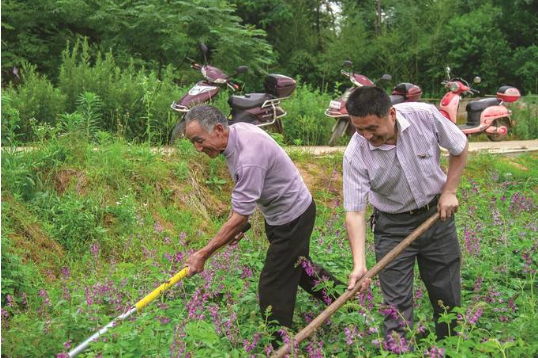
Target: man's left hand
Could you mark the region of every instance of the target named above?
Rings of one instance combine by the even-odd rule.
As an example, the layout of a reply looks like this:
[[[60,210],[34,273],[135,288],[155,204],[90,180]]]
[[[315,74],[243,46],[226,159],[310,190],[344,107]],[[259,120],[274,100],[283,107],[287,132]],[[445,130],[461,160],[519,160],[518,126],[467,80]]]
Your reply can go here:
[[[203,272],[206,259],[205,255],[203,254],[201,250],[194,253],[187,258],[186,263],[189,269],[188,272],[187,277],[191,277],[195,275],[196,274]]]
[[[439,199],[437,207],[439,212],[441,221],[445,221],[458,211],[459,203],[456,194],[450,193],[442,193]]]

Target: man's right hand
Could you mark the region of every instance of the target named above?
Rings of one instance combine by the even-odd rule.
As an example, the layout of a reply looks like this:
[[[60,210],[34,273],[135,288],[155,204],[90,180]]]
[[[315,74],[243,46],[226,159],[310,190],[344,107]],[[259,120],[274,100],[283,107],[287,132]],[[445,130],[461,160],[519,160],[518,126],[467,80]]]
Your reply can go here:
[[[204,266],[206,259],[205,255],[203,254],[202,250],[199,250],[188,257],[186,261],[186,266],[187,264],[188,270],[187,277],[191,277],[195,275],[204,271]]]
[[[362,278],[367,271],[367,270],[366,266],[360,266],[362,267],[357,267],[353,269],[349,276],[348,290],[352,290],[355,286],[358,281]],[[363,281],[360,291],[361,291],[365,290],[370,284],[371,283],[371,279],[369,278]]]

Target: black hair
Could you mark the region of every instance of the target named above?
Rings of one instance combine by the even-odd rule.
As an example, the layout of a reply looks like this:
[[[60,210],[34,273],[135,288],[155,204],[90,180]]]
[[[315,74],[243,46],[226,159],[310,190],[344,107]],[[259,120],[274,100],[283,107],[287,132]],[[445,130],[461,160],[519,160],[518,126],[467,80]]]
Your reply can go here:
[[[389,112],[392,105],[389,95],[382,89],[375,86],[365,86],[355,89],[349,97],[346,106],[347,111],[350,115],[358,117],[365,117],[369,115],[374,115],[380,117],[385,117]]]

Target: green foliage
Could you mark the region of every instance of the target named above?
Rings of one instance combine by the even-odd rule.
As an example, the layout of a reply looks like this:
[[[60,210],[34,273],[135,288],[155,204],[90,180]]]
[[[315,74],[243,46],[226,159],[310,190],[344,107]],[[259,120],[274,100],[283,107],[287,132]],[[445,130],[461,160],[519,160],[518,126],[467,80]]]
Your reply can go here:
[[[49,356],[64,351],[87,338],[95,327],[103,326],[184,266],[187,255],[211,238],[228,213],[229,187],[216,183],[228,178],[223,158],[211,162],[195,152],[188,140],[178,140],[176,153],[157,154],[147,145],[126,144],[122,139],[102,137],[104,144],[98,146],[66,136],[46,140],[32,152],[2,152],[2,195],[17,197],[51,237],[69,248],[49,272],[38,257],[34,264],[23,262],[13,237],[23,234],[19,225],[12,224],[16,209],[9,200],[2,203],[2,276],[3,286],[2,351],[7,356]],[[457,219],[462,251],[462,277],[464,304],[457,312],[446,312],[442,320],[457,320],[456,334],[441,341],[435,339],[429,299],[417,274],[415,286],[424,296],[415,294],[416,325],[408,334],[417,349],[407,356],[418,357],[435,347],[444,349],[446,356],[476,356],[498,354],[532,356],[538,352],[535,337],[538,332],[534,264],[538,258],[534,240],[537,174],[536,156],[531,154],[510,158],[483,155],[472,156],[462,179]],[[224,249],[206,262],[204,274],[183,281],[131,320],[115,326],[105,339],[91,343],[88,354],[108,356],[183,356],[187,351],[197,356],[229,356],[263,355],[270,342],[271,332],[258,311],[257,284],[267,246],[263,231],[263,221],[255,214],[251,219],[253,228],[237,247]],[[311,240],[311,257],[343,280],[347,278],[352,262],[344,229],[344,214],[338,187],[342,156],[328,157],[294,156],[297,164],[311,174],[309,184],[318,204],[318,214]],[[375,279],[369,294],[352,301],[331,317],[331,324],[323,326],[312,339],[299,346],[298,356],[323,342],[320,353],[329,356],[389,356],[390,352],[374,343],[382,340],[382,296]],[[294,322],[297,327],[302,327],[325,306],[298,292]],[[375,261],[372,234],[367,232],[367,260],[370,268]],[[346,289],[322,283],[317,288],[334,292]],[[7,306],[7,294],[12,295],[15,303]],[[25,181],[29,176],[35,183],[29,187]],[[479,308],[482,314],[477,321],[473,318]],[[24,293],[28,304],[22,305]]]
[[[2,94],[1,99],[1,105],[2,109],[1,118],[1,130],[2,134],[1,139],[2,146],[13,146],[17,144],[17,138],[19,135],[19,129],[21,124],[21,120],[20,116],[19,111],[11,106],[11,100],[8,94]]]
[[[322,93],[318,90],[306,84],[299,84],[296,90],[291,98],[286,100],[282,105],[289,114],[282,118],[285,130],[285,138],[287,143],[292,143],[296,140],[300,140],[303,145],[325,145],[328,141],[330,135],[331,129],[334,124],[334,119],[323,115],[332,97],[327,93]]]
[[[9,98],[9,103],[7,108],[2,110],[2,116],[7,115],[7,120],[13,119],[13,113],[17,112],[20,119],[16,133],[23,140],[31,139],[31,120],[34,119],[41,123],[55,125],[57,116],[61,113],[65,111],[66,97],[45,77],[38,74],[36,66],[26,63],[22,67],[22,76],[24,80],[24,85],[13,87],[9,87],[3,91],[2,96],[7,95]]]
[[[97,125],[102,119],[102,112],[101,114],[102,104],[101,99],[95,94],[91,92],[85,92],[80,94],[77,100],[77,110],[81,116],[84,133],[87,141],[89,141],[94,137],[97,130]]]
[[[2,281],[1,296],[2,307],[6,307],[7,301],[7,295],[10,295],[13,300],[17,297],[21,297],[22,293],[29,294],[31,295],[36,293],[35,289],[32,285],[33,278],[37,274],[35,269],[33,263],[25,264],[14,250],[9,239],[7,237],[10,231],[3,218],[2,223],[3,228],[1,241],[2,249],[2,272],[1,277]],[[10,208],[2,202],[3,210]],[[8,310],[13,311],[9,307]]]
[[[68,250],[81,251],[87,244],[93,240],[100,240],[102,236],[106,231],[100,224],[102,223],[104,211],[101,203],[92,197],[82,197],[70,192],[60,197],[50,192],[42,192],[36,199],[36,204],[41,212],[45,213],[47,219],[52,226],[52,230],[58,242]]]
[[[510,105],[510,109],[512,110],[512,118],[515,122],[513,129],[514,134],[520,139],[534,139],[538,138],[538,96],[534,95],[535,96],[528,96],[524,97],[514,104]]]

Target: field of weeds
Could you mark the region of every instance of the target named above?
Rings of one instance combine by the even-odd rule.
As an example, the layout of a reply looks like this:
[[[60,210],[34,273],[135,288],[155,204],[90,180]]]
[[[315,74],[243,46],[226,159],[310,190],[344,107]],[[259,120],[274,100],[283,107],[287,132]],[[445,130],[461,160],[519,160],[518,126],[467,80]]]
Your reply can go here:
[[[228,215],[231,184],[224,160],[210,161],[193,150],[189,142],[179,142],[175,153],[162,156],[144,145],[134,145],[106,137],[96,149],[82,139],[63,137],[43,138],[38,149],[22,153],[5,147],[2,153],[2,357],[62,356],[182,268],[187,256],[206,242]],[[373,280],[369,290],[344,306],[311,338],[296,348],[295,356],[315,357],[388,356],[402,353],[409,357],[532,356],[538,354],[538,320],[536,266],[538,260],[537,221],[538,157],[534,154],[510,158],[473,154],[462,179],[457,223],[462,251],[463,306],[442,319],[458,321],[457,330],[444,340],[435,341],[430,302],[422,282],[415,277],[415,324],[405,341],[384,341],[380,330],[383,314],[390,314],[383,306],[378,280]],[[224,248],[207,263],[203,274],[182,281],[139,314],[117,326],[82,354],[87,357],[231,357],[264,356],[271,353],[271,333],[260,316],[257,300],[257,283],[267,248],[261,215],[251,217],[252,228],[237,247]],[[344,229],[341,190],[341,155],[317,157],[297,152],[291,154],[317,201],[318,215],[311,243],[311,257],[345,281],[353,263]],[[301,329],[325,308],[300,290],[297,301],[294,330]],[[370,268],[374,264],[373,237],[368,232],[367,255]],[[332,287],[320,280],[319,289],[343,291],[346,287]]]

